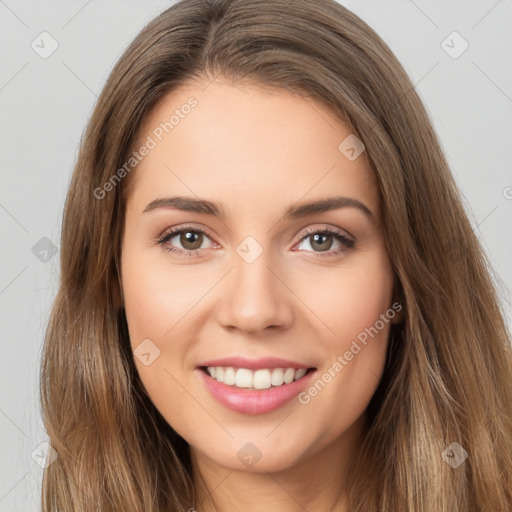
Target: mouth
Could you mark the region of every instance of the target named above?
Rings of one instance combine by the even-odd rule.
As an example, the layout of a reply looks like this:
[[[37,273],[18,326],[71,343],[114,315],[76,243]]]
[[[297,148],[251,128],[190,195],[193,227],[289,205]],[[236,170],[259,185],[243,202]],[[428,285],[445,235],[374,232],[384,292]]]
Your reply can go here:
[[[287,385],[300,379],[317,369],[313,367],[297,369],[290,367],[260,368],[255,370],[247,368],[237,368],[229,366],[202,366],[198,368],[207,375],[218,382],[235,388],[255,391],[275,388]]]
[[[213,398],[222,405],[233,411],[248,415],[257,415],[271,412],[285,405],[306,388],[318,368],[286,360],[270,358],[255,360],[249,360],[241,358],[230,358],[221,360],[205,362],[196,367],[196,371],[202,383]]]

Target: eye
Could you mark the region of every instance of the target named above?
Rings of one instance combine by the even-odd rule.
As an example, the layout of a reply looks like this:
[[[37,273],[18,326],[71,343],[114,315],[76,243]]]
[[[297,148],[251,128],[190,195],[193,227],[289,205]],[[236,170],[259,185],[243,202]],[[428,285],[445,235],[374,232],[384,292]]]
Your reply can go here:
[[[199,250],[204,249],[203,243],[210,239],[204,230],[193,227],[182,226],[178,228],[172,228],[167,231],[156,241],[167,250],[179,256],[188,257],[201,255],[200,254]]]
[[[305,250],[308,252],[314,252],[316,256],[334,256],[345,252],[355,247],[355,241],[340,231],[329,227],[321,228],[316,227],[306,229],[300,234],[301,238],[299,245],[305,245],[307,248],[299,247],[300,250]],[[333,250],[332,247],[337,244]]]
[[[299,249],[306,252],[312,252],[317,257],[327,257],[339,255],[355,247],[355,241],[341,231],[327,227],[321,228],[315,227],[304,230],[300,235]],[[168,251],[175,254],[180,257],[192,257],[201,255],[201,250],[207,248],[203,244],[211,239],[204,230],[194,227],[181,226],[179,227],[170,229],[165,232],[157,239],[157,243],[164,247]],[[220,247],[216,242],[212,242],[213,246]],[[305,244],[307,247],[300,247]],[[337,244],[333,250],[332,247]]]

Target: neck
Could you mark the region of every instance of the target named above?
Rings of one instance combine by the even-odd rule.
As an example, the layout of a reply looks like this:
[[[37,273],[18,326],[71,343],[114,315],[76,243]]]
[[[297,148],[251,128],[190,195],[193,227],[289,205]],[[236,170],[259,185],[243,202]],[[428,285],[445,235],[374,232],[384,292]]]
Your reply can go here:
[[[345,483],[351,458],[356,455],[362,443],[364,430],[364,415],[351,427],[335,440],[314,453],[299,460],[290,467],[275,472],[259,471],[243,471],[222,466],[191,447],[193,478],[196,487],[197,501],[195,508],[198,512],[207,512],[243,510],[247,512],[302,512],[306,510],[314,510],[320,512],[347,512]]]

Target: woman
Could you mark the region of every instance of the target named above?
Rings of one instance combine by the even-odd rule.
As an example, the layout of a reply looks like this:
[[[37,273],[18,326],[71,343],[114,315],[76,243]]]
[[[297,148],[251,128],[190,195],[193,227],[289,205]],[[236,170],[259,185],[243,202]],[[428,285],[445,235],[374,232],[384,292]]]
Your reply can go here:
[[[43,484],[43,510],[204,511],[220,510],[441,511],[509,511],[512,507],[512,385],[510,344],[484,256],[473,232],[427,114],[400,64],[375,32],[349,11],[332,1],[187,0],[170,7],[146,27],[121,57],[105,86],[86,131],[67,198],[62,232],[61,281],[46,338],[41,380],[43,417],[57,460],[46,469]]]

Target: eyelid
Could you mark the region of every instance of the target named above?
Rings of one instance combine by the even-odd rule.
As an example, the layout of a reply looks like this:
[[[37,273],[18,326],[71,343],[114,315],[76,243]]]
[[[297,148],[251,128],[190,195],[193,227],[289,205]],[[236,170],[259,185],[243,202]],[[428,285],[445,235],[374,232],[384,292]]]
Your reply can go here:
[[[297,241],[293,244],[295,244],[303,239],[305,235],[313,234],[317,232],[322,232],[323,229],[324,231],[339,234],[345,236],[355,241],[355,237],[346,230],[326,224],[321,224],[319,225],[309,226],[300,231],[297,237]],[[207,228],[197,226],[193,224],[185,224],[170,228],[165,229],[157,238],[157,241],[161,241],[169,235],[174,233],[178,233],[187,229],[203,233],[212,238],[213,237]]]
[[[303,252],[309,256],[306,257],[321,258],[334,258],[342,256],[346,252],[352,250],[356,247],[356,238],[343,229],[326,224],[321,225],[310,226],[300,232],[298,236],[299,240],[295,242],[294,246],[303,242],[313,235],[318,233],[327,234],[335,238],[339,242],[341,246],[335,249],[330,249],[326,251],[316,251],[294,250],[296,251]]]
[[[301,231],[297,236],[298,240],[294,242],[294,246],[306,240],[309,236],[319,233],[326,233],[336,238],[345,247],[322,252],[312,251],[302,251],[300,252],[311,253],[316,257],[326,257],[339,255],[347,250],[351,249],[355,246],[356,238],[347,231],[337,227],[324,224],[309,226]],[[201,233],[211,239],[213,243],[219,245],[210,234],[208,229],[203,227],[199,227],[193,224],[183,224],[166,229],[157,237],[156,242],[164,247],[165,240],[175,237],[173,236],[188,230],[191,231]],[[177,254],[181,256],[198,256],[206,249],[186,250],[188,249],[165,248],[169,251]]]
[[[192,224],[185,224],[165,229],[161,234],[157,236],[156,241],[161,242],[170,235],[175,234],[188,230],[202,233],[206,235],[210,238],[214,238],[210,233],[208,229],[201,226],[202,227]]]
[[[350,233],[346,230],[327,224],[321,224],[309,226],[301,231],[297,236],[298,237],[298,241],[302,241],[303,238],[308,235],[314,234],[318,232],[325,232],[338,235],[351,240],[352,242],[356,242],[356,238]]]

